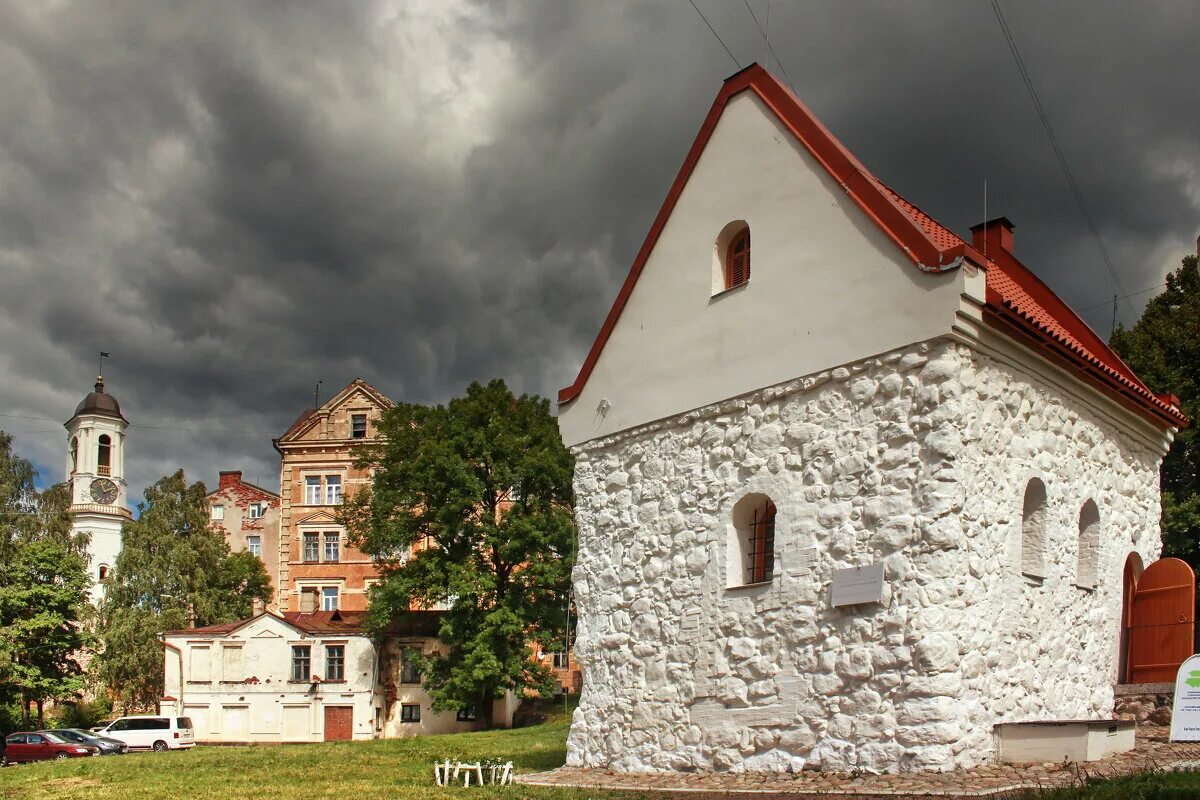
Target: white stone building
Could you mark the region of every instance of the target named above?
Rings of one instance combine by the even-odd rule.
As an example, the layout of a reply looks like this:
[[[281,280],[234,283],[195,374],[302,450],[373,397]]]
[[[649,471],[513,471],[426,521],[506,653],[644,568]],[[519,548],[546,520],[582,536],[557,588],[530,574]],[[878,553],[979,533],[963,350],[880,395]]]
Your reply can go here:
[[[484,726],[474,708],[434,712],[430,696],[421,688],[421,675],[408,653],[430,654],[442,646],[437,638],[440,612],[410,612],[379,645],[364,628],[364,612],[336,611],[263,613],[245,621],[163,633],[165,689],[159,708],[161,714],[184,715],[192,719],[197,741],[213,743],[301,742],[393,738],[474,730]],[[510,727],[515,704],[511,696],[495,703],[494,725]]]
[[[1123,568],[1129,559],[1148,564],[1160,554],[1158,466],[1184,416],[1174,398],[1155,396],[1102,341],[1013,255],[1012,224],[1001,218],[976,227],[968,244],[881,184],[770,74],[756,64],[726,80],[574,384],[560,392],[560,427],[575,455],[579,560],[574,579],[579,618],[576,650],[585,681],[568,744],[568,764],[627,770],[949,769],[988,761],[997,722],[1110,716],[1118,671]]]
[[[93,391],[82,400],[67,423],[67,479],[71,494],[72,533],[86,533],[91,538],[88,549],[89,571],[94,584],[89,597],[97,604],[103,595],[105,578],[114,565],[121,549],[123,524],[132,518],[127,506],[127,485],[124,466],[124,451],[127,423],[116,399],[105,391],[104,378],[98,377]]]

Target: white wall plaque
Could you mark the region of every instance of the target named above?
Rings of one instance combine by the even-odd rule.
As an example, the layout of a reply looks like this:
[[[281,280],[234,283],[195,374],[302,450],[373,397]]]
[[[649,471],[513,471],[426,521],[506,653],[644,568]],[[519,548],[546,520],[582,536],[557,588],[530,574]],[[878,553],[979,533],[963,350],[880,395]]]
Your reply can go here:
[[[1170,741],[1200,741],[1200,654],[1190,657],[1181,664],[1176,676],[1170,736]]]
[[[833,607],[883,601],[883,563],[868,565],[834,570],[833,575],[831,598]]]

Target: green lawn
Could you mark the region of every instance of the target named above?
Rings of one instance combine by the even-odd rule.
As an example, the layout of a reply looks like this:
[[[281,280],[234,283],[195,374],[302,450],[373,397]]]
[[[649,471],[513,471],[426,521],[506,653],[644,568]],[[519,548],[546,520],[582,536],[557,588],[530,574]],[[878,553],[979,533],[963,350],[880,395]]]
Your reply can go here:
[[[0,797],[34,800],[226,800],[306,800],[310,798],[335,798],[339,800],[409,800],[464,796],[573,800],[600,797],[616,800],[626,796],[593,791],[520,786],[444,789],[433,784],[432,765],[437,758],[512,760],[520,772],[547,770],[563,764],[568,721],[560,710],[544,724],[521,729],[370,742],[224,748],[200,746],[191,750],[20,765],[0,770]],[[1181,775],[1150,775],[1097,784],[1084,788],[1029,796],[1054,800],[1158,800],[1200,798],[1200,773]]]
[[[512,760],[520,772],[551,769],[563,764],[568,721],[561,711],[547,723],[522,729],[367,742],[245,747],[197,747],[190,750],[17,765],[0,770],[0,797],[36,800],[187,800],[252,798],[256,800],[326,798],[349,800],[464,797],[464,789],[443,789],[433,784],[432,765],[439,758]],[[597,796],[597,792],[513,786],[489,788],[468,790],[472,796],[536,797],[551,800]]]

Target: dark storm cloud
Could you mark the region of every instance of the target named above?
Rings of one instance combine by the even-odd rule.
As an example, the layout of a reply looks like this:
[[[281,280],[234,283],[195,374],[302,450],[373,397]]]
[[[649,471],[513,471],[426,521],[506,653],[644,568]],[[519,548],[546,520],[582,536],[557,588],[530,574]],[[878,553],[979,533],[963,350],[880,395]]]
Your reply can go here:
[[[180,465],[210,483],[220,468],[239,468],[270,486],[278,473],[271,442],[309,401],[318,378],[325,396],[359,375],[398,400],[443,401],[473,379],[503,376],[517,389],[549,395],[572,379],[723,77],[736,68],[687,2],[555,2],[537,3],[14,4],[0,7],[0,69],[7,78],[0,116],[0,363],[0,413],[65,420],[90,384],[96,350],[110,350],[109,383],[132,422],[129,459],[133,491]],[[983,216],[983,181],[988,181],[989,212],[1016,221],[1018,253],[1069,301],[1083,307],[1112,297],[1114,288],[1055,162],[988,3],[784,3],[770,6],[770,38],[799,95],[880,177],[962,234]],[[1128,292],[1151,286],[1192,246],[1200,217],[1200,88],[1192,68],[1200,11],[1189,5],[1004,3],[1053,124]],[[700,6],[742,63],[764,59],[764,44],[742,2],[705,0]],[[18,431],[20,448],[58,477],[64,438],[57,423],[8,417],[0,427]],[[1087,319],[1106,333],[1110,309],[1098,308]],[[1121,306],[1128,323],[1147,295]],[[765,23],[767,2],[750,3]]]

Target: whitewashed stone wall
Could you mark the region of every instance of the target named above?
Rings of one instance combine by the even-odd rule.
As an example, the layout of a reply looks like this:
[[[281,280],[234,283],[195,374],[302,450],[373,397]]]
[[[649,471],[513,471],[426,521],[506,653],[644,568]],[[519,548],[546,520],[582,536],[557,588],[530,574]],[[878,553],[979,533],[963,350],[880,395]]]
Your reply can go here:
[[[799,380],[578,447],[575,483],[581,554],[574,578],[580,616],[576,651],[586,679],[568,743],[568,764],[629,770],[945,769],[988,761],[995,721],[1110,714],[1122,565],[1133,548],[1149,563],[1158,551],[1157,456],[1041,383],[950,341],[934,341]],[[731,508],[754,491],[768,494],[777,505],[775,579],[768,585],[726,589]],[[1020,574],[1018,542],[1025,481],[1037,474],[1048,486],[1046,576],[1039,586]],[[886,564],[883,603],[836,609],[828,602],[832,569],[877,562]],[[1074,587],[1079,506],[1090,496],[1101,509],[1100,587],[1092,592]]]

